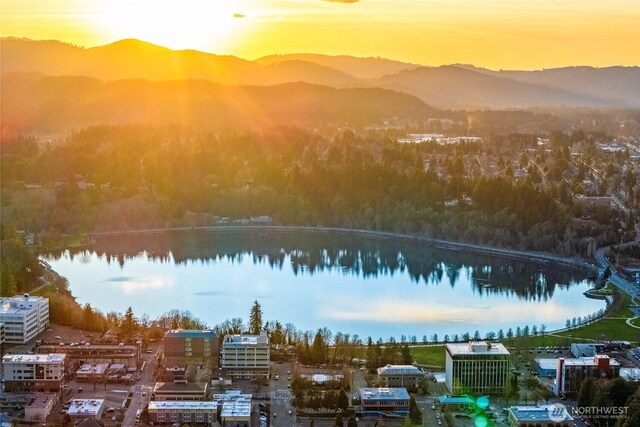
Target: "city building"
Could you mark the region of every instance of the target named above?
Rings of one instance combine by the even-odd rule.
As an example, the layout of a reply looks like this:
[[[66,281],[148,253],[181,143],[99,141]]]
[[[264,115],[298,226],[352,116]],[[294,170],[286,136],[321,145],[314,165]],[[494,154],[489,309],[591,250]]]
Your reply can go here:
[[[225,335],[222,346],[222,367],[225,371],[226,375],[236,379],[268,378],[269,374],[270,360],[270,355],[269,340],[265,331],[258,335]]]
[[[18,296],[0,298],[0,323],[4,324],[5,343],[21,345],[27,343],[48,327],[49,321],[49,300],[46,298],[25,294]]]
[[[572,343],[570,347],[570,351],[573,356],[577,358],[582,357],[592,357],[599,353],[604,352],[606,347],[604,343]]]
[[[219,351],[217,334],[211,330],[182,330],[171,330],[165,333],[163,341],[163,349],[165,360],[164,364],[167,366],[185,366],[192,363],[202,367],[207,360],[212,360],[214,369],[218,367],[218,361]]]
[[[84,419],[91,418],[100,419],[104,408],[104,399],[72,399],[67,413],[71,418],[77,421]]]
[[[5,333],[5,328],[4,323],[0,323],[0,357],[4,355]]]
[[[538,375],[541,377],[555,378],[557,371],[557,359],[553,358],[535,358],[535,365],[537,369]]]
[[[110,365],[106,363],[100,363],[98,364],[84,364],[76,371],[76,375],[75,379],[80,382],[86,381],[87,382],[105,382],[106,378],[107,371]]]
[[[424,378],[424,373],[417,367],[410,365],[387,365],[377,369],[378,379],[379,386],[390,387],[417,387],[421,379]]]
[[[209,384],[206,382],[189,382],[185,380],[176,380],[172,382],[157,382],[154,387],[152,398],[157,401],[202,401],[206,400]]]
[[[25,407],[25,420],[35,422],[45,422],[56,403],[57,399],[56,394],[48,393],[36,393],[29,401]]]
[[[606,355],[596,355],[593,357],[583,357],[567,359],[561,358],[557,359],[557,367],[556,380],[554,386],[554,390],[557,396],[576,395],[582,382],[587,377],[612,379],[620,375],[620,363]]]
[[[30,391],[51,392],[57,392],[63,387],[66,356],[64,354],[30,355],[7,355],[3,356],[2,360],[5,382],[5,391],[10,392]]]
[[[361,411],[363,415],[377,415],[380,413],[391,413],[399,415],[408,415],[409,411],[409,402],[410,398],[406,388],[360,388],[359,392],[361,403]]]
[[[562,405],[540,405],[538,406],[513,406],[507,409],[507,417],[510,426],[517,427],[539,427],[543,426],[564,427],[574,426],[573,419]]]
[[[217,394],[213,394],[213,400],[216,401],[221,409],[220,417],[223,425],[251,425],[251,408],[252,394],[242,394],[240,390],[229,390],[225,393]]]
[[[445,363],[446,371],[445,382],[450,391],[454,394],[472,393],[477,394],[501,394],[507,382],[510,371],[510,355],[507,349],[500,343],[482,342],[456,343],[450,343],[446,345],[446,359]]]
[[[140,357],[141,351],[140,344],[124,344],[120,345],[102,344],[76,343],[46,343],[38,346],[35,351],[40,354],[57,353],[61,353],[66,354],[70,368],[74,370],[84,364],[96,364],[100,363],[115,364],[121,364],[128,368],[137,369],[141,362]]]
[[[148,405],[148,421],[153,424],[178,423],[181,425],[184,423],[195,424],[205,424],[210,425],[216,421],[218,410],[218,403],[214,401],[150,401]]]

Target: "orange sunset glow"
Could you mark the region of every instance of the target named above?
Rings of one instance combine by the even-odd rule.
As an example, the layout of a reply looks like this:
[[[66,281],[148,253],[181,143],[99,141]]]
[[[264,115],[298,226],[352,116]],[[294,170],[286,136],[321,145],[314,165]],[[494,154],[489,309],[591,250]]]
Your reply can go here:
[[[317,53],[333,55],[378,56],[426,65],[465,63],[495,69],[535,69],[579,64],[597,66],[640,64],[640,3],[635,0],[592,1],[543,1],[409,0],[113,0],[2,0],[2,35],[40,39],[54,39],[86,47],[101,45],[125,38],[135,38],[174,49],[192,49],[253,59],[270,54]]]

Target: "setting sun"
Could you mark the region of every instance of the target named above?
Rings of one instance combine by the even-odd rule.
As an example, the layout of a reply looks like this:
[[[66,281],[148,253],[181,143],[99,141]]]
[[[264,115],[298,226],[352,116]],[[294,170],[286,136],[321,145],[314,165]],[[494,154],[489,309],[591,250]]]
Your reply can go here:
[[[178,2],[170,0],[142,0],[137,2],[121,1],[111,1],[103,2],[104,11],[100,16],[100,21],[103,27],[103,31],[108,34],[110,39],[136,38],[175,49],[202,49],[211,50],[228,48],[230,44],[229,31],[236,28],[244,15],[234,10],[232,2],[199,0],[189,0]]]

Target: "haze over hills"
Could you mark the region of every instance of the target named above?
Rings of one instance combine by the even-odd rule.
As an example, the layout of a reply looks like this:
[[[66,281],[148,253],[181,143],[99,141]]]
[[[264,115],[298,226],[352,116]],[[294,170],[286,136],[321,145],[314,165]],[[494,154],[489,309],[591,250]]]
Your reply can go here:
[[[297,122],[332,122],[371,123],[390,117],[423,117],[433,110],[415,96],[378,88],[334,88],[301,82],[267,86],[227,86],[204,80],[176,80],[163,82],[131,79],[106,82],[87,76],[46,76],[36,73],[2,73],[3,94],[0,109],[4,137],[30,131],[45,132],[57,132],[99,124],[121,124],[138,123],[154,125],[179,124],[209,129],[248,129],[277,124],[289,124]]]
[[[274,55],[250,61],[232,56],[222,56],[191,50],[174,50],[133,39],[123,40],[107,45],[87,49],[55,41],[36,41],[25,39],[3,38],[0,52],[3,72],[34,72],[54,76],[85,76],[107,81],[126,79],[139,79],[157,81],[199,79],[226,85],[270,86],[293,82],[304,82],[337,88],[355,87],[366,88],[386,88],[416,96],[431,106],[445,108],[512,108],[573,106],[590,107],[640,108],[640,67],[570,67],[536,71],[494,71],[466,65],[452,65],[437,67],[426,67],[378,58],[363,58],[309,54]]]

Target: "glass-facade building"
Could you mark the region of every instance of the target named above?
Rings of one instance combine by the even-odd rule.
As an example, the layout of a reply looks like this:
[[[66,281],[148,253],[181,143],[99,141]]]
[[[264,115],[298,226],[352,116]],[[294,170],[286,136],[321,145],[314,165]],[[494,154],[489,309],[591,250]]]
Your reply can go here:
[[[446,384],[452,394],[469,394],[482,395],[501,394],[507,383],[511,366],[510,353],[501,343],[492,343],[484,342],[455,343],[446,345]]]

